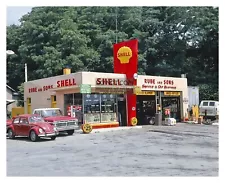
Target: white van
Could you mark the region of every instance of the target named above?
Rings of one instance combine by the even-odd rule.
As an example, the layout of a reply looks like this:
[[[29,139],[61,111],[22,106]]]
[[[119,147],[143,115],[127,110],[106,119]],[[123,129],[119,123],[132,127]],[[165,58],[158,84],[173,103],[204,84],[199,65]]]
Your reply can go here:
[[[205,110],[207,113],[207,118],[212,119],[216,119],[216,116],[219,116],[219,103],[218,101],[204,100],[202,101],[201,102],[199,108],[199,115],[201,116],[205,116]]]

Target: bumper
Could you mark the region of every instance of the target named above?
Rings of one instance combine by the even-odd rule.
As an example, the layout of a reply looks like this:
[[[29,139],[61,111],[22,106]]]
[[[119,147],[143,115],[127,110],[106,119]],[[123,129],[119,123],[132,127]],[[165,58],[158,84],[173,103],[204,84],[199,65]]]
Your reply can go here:
[[[79,129],[79,128],[78,124],[77,126],[70,126],[60,127],[56,127],[57,129],[57,131],[62,132],[60,131],[74,130]]]
[[[58,132],[54,133],[49,133],[45,134],[47,133],[43,134],[39,134],[38,136],[41,137],[50,137],[58,135]]]
[[[218,115],[215,114],[207,114],[207,117],[214,117]],[[205,116],[205,114],[201,113],[200,112],[199,116]]]

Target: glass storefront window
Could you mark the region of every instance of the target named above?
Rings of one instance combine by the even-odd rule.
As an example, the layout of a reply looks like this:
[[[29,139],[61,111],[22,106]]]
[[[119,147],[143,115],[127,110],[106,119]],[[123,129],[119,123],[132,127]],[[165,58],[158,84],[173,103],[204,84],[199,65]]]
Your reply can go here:
[[[84,94],[83,99],[84,99],[83,103],[84,101],[84,119],[85,123],[100,123],[100,95],[98,94]]]
[[[85,122],[93,123],[108,122],[113,122],[118,121],[117,118],[117,110],[116,95],[110,94],[84,94],[83,98],[84,100],[84,118]]]
[[[117,118],[117,106],[116,95],[110,94],[104,94],[102,95],[101,96],[101,122],[114,122],[118,121]]]
[[[104,113],[111,113],[116,112],[116,96],[112,94],[104,94],[102,95],[101,104],[101,112]]]
[[[82,94],[65,94],[64,97],[64,104],[65,108],[64,110],[66,114],[66,115],[71,112],[67,108],[73,104],[75,117],[77,117],[79,121],[79,122],[92,123],[97,123],[104,122],[102,123],[112,122],[116,122],[118,121],[117,112],[117,95],[113,94],[83,94],[83,97]],[[76,110],[78,106],[79,110]],[[82,98],[83,100],[83,105],[82,102]]]
[[[81,123],[83,119],[82,110],[82,95],[78,93],[73,93],[75,94],[64,94],[64,112],[66,116],[70,116],[70,115],[77,118],[79,123]],[[73,109],[72,111],[72,115],[71,112],[71,107],[70,109],[71,105]]]
[[[73,105],[74,101],[73,100],[73,95],[75,94],[64,94],[64,115],[68,115],[67,112],[68,114],[67,110],[69,110],[67,108],[72,105]]]
[[[98,94],[84,94],[84,113],[100,113],[100,95]]]

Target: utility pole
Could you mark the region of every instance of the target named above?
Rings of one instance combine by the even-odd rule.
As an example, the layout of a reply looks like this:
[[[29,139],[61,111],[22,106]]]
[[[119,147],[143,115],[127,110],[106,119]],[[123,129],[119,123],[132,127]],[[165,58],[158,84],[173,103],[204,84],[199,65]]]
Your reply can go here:
[[[118,24],[117,17],[118,19],[117,15],[118,13],[117,10],[117,6],[116,9],[116,44],[117,42],[117,34]]]
[[[25,63],[25,82],[27,82],[27,63]]]

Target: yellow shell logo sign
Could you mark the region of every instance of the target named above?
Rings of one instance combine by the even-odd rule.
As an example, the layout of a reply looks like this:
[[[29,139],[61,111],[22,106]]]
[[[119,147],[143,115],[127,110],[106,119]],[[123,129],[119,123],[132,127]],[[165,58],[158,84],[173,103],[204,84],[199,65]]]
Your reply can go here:
[[[91,132],[92,130],[92,126],[89,124],[87,123],[83,125],[82,126],[83,133],[85,133],[86,134]]]
[[[124,46],[120,48],[117,53],[117,57],[120,61],[121,64],[125,64],[129,63],[129,61],[132,56],[132,51],[129,47],[125,46]]]
[[[131,124],[132,126],[136,126],[138,122],[136,117],[132,117],[131,120]]]

